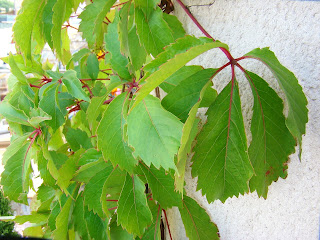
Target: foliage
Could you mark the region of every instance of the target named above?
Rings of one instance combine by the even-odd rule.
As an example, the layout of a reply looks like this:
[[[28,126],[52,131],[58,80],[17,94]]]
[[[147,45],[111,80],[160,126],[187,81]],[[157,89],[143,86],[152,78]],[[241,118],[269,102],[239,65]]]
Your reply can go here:
[[[67,1],[61,0],[24,0],[14,28],[14,40],[19,54],[10,56],[4,59],[11,66],[10,92],[0,106],[0,113],[8,121],[12,135],[11,143],[3,157],[5,168],[1,180],[5,195],[17,202],[26,203],[26,196],[32,185],[31,158],[37,164],[43,183],[37,191],[38,208],[30,216],[18,217],[14,220],[21,223],[29,221],[34,225],[24,232],[28,235],[51,237],[57,239],[161,239],[160,225],[162,212],[166,221],[166,210],[178,206],[189,239],[219,239],[218,229],[203,208],[193,199],[185,195],[184,178],[187,159],[192,158],[191,175],[198,178],[197,188],[211,202],[255,191],[266,199],[269,185],[280,177],[285,179],[288,157],[294,152],[296,143],[300,145],[308,118],[307,101],[295,76],[278,61],[273,52],[267,48],[256,49],[237,59],[233,58],[226,44],[216,41],[205,31],[180,0],[176,0],[205,35],[199,38],[187,35],[178,19],[173,15],[168,14],[172,9],[171,1],[151,0],[134,0],[130,1],[100,0],[89,1],[79,17],[80,21],[79,31],[89,46],[71,54],[68,30],[76,27],[70,25],[69,19],[76,17],[75,13],[82,0]],[[248,145],[241,108],[239,85],[235,75],[235,68],[239,68],[248,80],[254,100],[251,128],[252,141]],[[285,95],[288,107],[288,116],[283,115],[283,102],[266,81],[257,75],[244,69],[240,62],[246,59],[255,59],[264,63],[273,73]],[[221,50],[227,56],[227,63],[216,70],[186,65],[189,61],[211,49]],[[39,54],[47,42],[67,70],[52,69]],[[231,69],[230,79],[220,93],[213,89],[212,84],[215,76],[227,67]],[[203,122],[196,116],[198,108],[206,107],[207,120]],[[167,93],[161,101],[158,93],[160,88]],[[149,94],[155,90],[156,96]]]
[[[3,193],[1,189],[0,190],[0,216],[9,216],[13,215],[13,212],[10,206],[10,201],[3,196]],[[14,222],[0,222],[0,236],[4,236],[8,237],[11,236],[16,236],[19,235],[15,232],[14,231]]]
[[[12,1],[6,0],[0,0],[0,8],[5,8],[7,13],[8,11],[9,13],[9,8],[13,8],[12,9],[14,8],[14,3]]]

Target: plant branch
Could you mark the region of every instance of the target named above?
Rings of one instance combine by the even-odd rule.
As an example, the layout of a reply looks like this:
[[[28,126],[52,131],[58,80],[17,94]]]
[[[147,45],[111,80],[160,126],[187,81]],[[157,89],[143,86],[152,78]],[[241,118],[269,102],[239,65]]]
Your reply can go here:
[[[173,240],[170,229],[167,217],[166,211],[163,209],[162,210],[164,213],[167,226],[169,234],[171,240]]]
[[[128,1],[114,5],[111,7],[113,8],[123,5],[131,1],[132,0]]]
[[[183,9],[189,17],[199,29],[206,37],[210,38],[214,41],[216,41],[202,26],[199,22],[193,15],[187,7],[183,4],[181,0],[176,0],[177,2]],[[222,51],[227,57],[230,61],[234,59],[233,58],[229,51],[227,49],[220,47],[220,48]]]

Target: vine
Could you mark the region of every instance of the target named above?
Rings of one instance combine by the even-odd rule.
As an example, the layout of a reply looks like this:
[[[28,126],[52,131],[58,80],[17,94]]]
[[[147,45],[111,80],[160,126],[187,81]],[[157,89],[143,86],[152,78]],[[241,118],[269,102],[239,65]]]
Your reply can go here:
[[[28,221],[33,224],[26,232],[31,236],[40,236],[57,239],[164,239],[164,222],[171,239],[171,233],[166,211],[177,206],[185,226],[187,236],[191,239],[219,239],[218,229],[204,209],[193,199],[187,196],[184,189],[184,178],[187,159],[191,157],[191,172],[193,177],[198,177],[197,187],[210,203],[218,199],[223,202],[230,197],[254,191],[261,197],[267,198],[268,187],[280,177],[286,178],[288,156],[294,152],[297,142],[300,146],[308,119],[307,100],[295,76],[278,61],[273,52],[267,48],[255,49],[243,56],[235,59],[230,52],[227,45],[216,40],[205,30],[181,0],[132,0],[128,1],[104,0],[87,1],[84,10],[78,15],[77,10],[83,1],[47,0],[24,0],[13,30],[18,54],[2,59],[10,65],[12,75],[9,79],[10,92],[0,106],[0,113],[9,123],[12,139],[3,157],[5,168],[1,178],[4,194],[13,201],[27,204],[27,193],[33,188],[31,179],[32,173],[31,158],[38,168],[43,182],[36,192],[37,206],[30,216],[16,216],[13,220],[21,224]],[[241,109],[239,88],[234,69],[239,67],[250,84],[254,101],[251,129],[252,141],[248,147]],[[254,59],[262,62],[271,70],[285,95],[288,106],[288,117],[283,116],[283,101],[263,78],[246,70],[239,62],[246,59]],[[192,59],[216,47],[226,55],[228,62],[216,69],[187,65]],[[199,38],[187,35],[178,19],[170,14],[179,5],[205,36]],[[53,69],[40,54],[46,42],[67,70]],[[87,43],[87,47],[71,54],[68,32],[70,28],[79,32]],[[219,94],[213,87],[213,82],[216,75],[230,65],[231,79]],[[207,108],[207,121],[202,125],[196,115],[199,108]],[[81,21],[79,27],[71,22],[77,18]],[[165,97],[160,97],[160,89],[166,93]]]

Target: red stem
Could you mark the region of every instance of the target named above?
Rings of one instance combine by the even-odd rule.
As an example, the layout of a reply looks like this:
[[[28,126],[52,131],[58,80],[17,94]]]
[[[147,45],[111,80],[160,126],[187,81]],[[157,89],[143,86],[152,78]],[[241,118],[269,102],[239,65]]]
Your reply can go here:
[[[108,199],[107,200],[107,201],[112,202],[118,202],[118,200]]]
[[[198,21],[193,15],[187,7],[183,4],[181,0],[176,0],[178,3],[183,9],[189,17],[199,29],[206,37],[210,38],[214,41],[216,41],[202,26]],[[230,61],[234,59],[233,58],[229,51],[227,49],[220,47],[220,48],[222,51],[227,57]]]
[[[38,136],[42,133],[40,128],[36,128],[30,135],[29,137],[30,137],[34,134],[35,134],[31,140],[25,155],[24,158],[23,162],[22,175],[23,176],[25,161],[27,157],[28,153],[30,149],[37,137]]]
[[[235,61],[239,61],[245,59],[252,58],[248,56],[242,56],[242,57],[235,59]]]
[[[211,80],[220,72],[225,68],[231,64],[231,61],[227,63],[221,67],[215,72],[211,78]]]
[[[104,104],[108,104],[112,102],[114,98],[111,98],[105,101],[104,100]]]
[[[117,209],[117,206],[109,209],[107,210],[110,211]]]
[[[171,240],[173,239],[171,233],[168,221],[166,212],[163,208],[162,210],[164,213],[167,226],[169,234]]]
[[[93,95],[93,93],[90,88],[86,83],[85,85],[84,83],[83,88],[87,88],[88,92],[89,90],[90,96],[91,98]]]
[[[111,22],[106,15],[105,19],[110,23],[111,23]]]
[[[226,145],[226,154],[227,154],[228,145],[230,134],[231,115],[231,111],[233,98],[233,94],[235,79],[235,68],[233,64],[231,65],[232,71],[231,87],[230,98],[229,108],[228,125]],[[224,156],[227,157],[226,155]]]
[[[41,86],[30,84],[30,88],[31,87],[39,88],[40,90]]]

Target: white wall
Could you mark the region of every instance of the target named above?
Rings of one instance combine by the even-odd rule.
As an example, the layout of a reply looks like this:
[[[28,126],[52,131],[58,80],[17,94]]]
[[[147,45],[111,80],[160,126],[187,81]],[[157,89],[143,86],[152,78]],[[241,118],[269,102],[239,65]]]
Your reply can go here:
[[[186,188],[188,195],[197,199],[208,212],[212,220],[218,225],[222,240],[279,239],[299,239],[314,240],[319,239],[320,193],[320,69],[320,2],[314,1],[258,0],[207,0],[183,0],[188,5],[203,4],[215,2],[211,7],[205,6],[194,7],[190,8],[194,15],[199,20],[212,36],[229,45],[233,57],[239,57],[257,47],[269,47],[278,57],[281,63],[295,73],[308,99],[309,117],[306,134],[303,138],[303,151],[301,163],[298,159],[297,154],[293,154],[290,158],[287,180],[280,179],[269,188],[268,200],[259,199],[255,193],[229,199],[223,205],[219,200],[209,205],[200,192],[195,192],[196,180],[191,178],[190,170],[187,170],[187,184]],[[169,221],[174,240],[186,239],[182,223],[178,211],[174,210],[169,212]],[[217,67],[226,62],[226,58],[217,51],[213,51],[192,62],[207,67]],[[272,86],[278,89],[274,80],[265,67],[260,64],[247,60],[241,63],[250,70],[254,70],[268,80]],[[176,8],[175,13],[182,22],[189,33],[198,36],[203,35],[188,18],[175,1],[173,0]],[[220,90],[229,79],[230,73],[229,68],[214,81],[215,87]],[[250,115],[251,97],[244,97],[242,100],[246,114],[245,119]],[[246,84],[242,88],[243,93],[249,90]],[[240,83],[245,83],[240,76]]]

